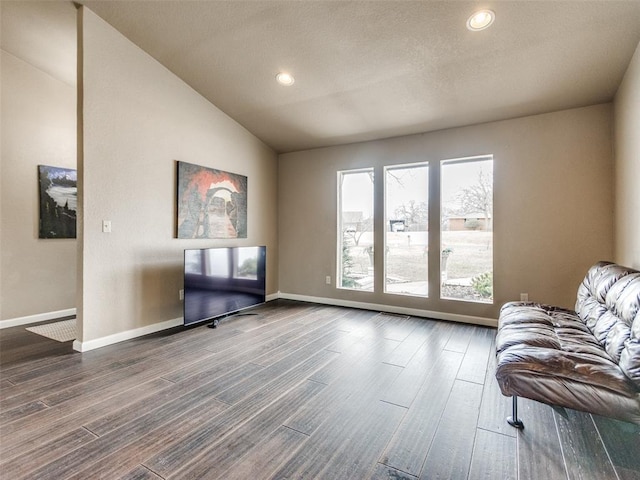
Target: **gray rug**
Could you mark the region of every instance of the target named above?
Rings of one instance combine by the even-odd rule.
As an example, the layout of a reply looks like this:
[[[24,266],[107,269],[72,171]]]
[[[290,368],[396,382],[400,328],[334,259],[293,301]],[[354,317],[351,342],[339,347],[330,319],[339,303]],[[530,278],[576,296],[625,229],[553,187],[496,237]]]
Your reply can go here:
[[[76,320],[74,319],[73,319],[31,327],[27,327],[26,330],[51,339],[61,342],[71,341],[76,339]]]

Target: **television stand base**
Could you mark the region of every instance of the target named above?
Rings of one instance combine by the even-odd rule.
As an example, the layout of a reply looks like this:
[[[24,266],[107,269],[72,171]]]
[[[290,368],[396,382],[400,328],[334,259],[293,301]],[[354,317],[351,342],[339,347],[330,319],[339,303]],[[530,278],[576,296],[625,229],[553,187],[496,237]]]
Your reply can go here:
[[[229,313],[229,314],[219,318],[213,319],[211,323],[206,326],[209,328],[217,328],[219,323],[221,319],[227,318],[233,316],[248,316],[259,315],[258,313],[250,312],[237,312],[235,313]]]

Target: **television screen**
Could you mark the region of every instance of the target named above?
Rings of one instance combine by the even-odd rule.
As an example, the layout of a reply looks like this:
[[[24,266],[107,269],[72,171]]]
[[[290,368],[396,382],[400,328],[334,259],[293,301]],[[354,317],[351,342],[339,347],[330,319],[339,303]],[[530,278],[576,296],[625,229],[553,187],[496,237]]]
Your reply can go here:
[[[266,288],[266,246],[257,247],[239,247],[192,249],[186,249],[184,253],[184,326],[218,318],[265,302]]]

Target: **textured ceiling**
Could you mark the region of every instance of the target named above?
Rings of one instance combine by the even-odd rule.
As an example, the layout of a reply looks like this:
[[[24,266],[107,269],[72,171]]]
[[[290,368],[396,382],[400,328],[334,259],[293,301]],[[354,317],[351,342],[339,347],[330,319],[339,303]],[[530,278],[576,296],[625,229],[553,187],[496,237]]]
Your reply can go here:
[[[640,1],[422,1],[122,1],[80,0],[84,4],[167,67],[205,97],[277,151],[282,152],[409,134],[595,104],[612,100],[640,38]],[[470,14],[478,8],[492,8],[497,16],[492,28],[481,32],[469,32],[464,25]],[[273,80],[279,70],[289,71],[297,78],[293,87],[282,87]]]

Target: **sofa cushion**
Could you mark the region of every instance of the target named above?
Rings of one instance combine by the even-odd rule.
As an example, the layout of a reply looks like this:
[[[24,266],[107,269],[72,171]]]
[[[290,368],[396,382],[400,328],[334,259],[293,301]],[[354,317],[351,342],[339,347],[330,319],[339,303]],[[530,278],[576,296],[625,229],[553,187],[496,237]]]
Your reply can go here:
[[[496,340],[496,349],[498,354],[510,346],[523,345],[553,349],[575,353],[584,353],[602,357],[609,361],[613,361],[610,357],[602,348],[591,332],[572,311],[549,305],[521,302],[510,302],[502,307],[500,315],[500,327]]]
[[[525,372],[543,376],[553,376],[560,384],[564,381],[570,381],[574,384],[581,384],[599,387],[634,399],[639,391],[631,381],[614,362],[598,355],[564,352],[559,350],[524,346],[510,348],[498,359],[503,366],[501,373],[506,376],[515,375]]]
[[[575,309],[578,316],[590,330],[601,346],[626,375],[640,389],[640,272],[629,268],[607,262],[599,262],[589,270],[578,290],[577,300]]]
[[[627,342],[624,350],[622,351],[620,361],[620,367],[627,376],[634,381],[636,385],[640,385],[640,343],[636,338]]]

